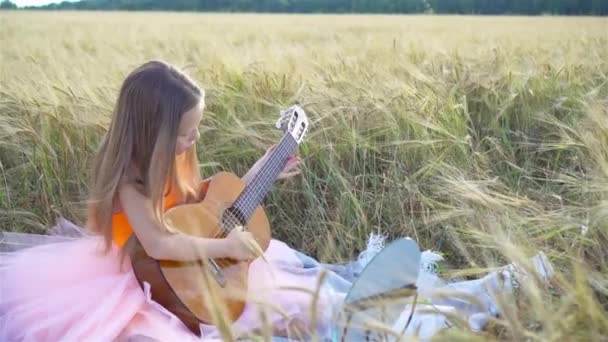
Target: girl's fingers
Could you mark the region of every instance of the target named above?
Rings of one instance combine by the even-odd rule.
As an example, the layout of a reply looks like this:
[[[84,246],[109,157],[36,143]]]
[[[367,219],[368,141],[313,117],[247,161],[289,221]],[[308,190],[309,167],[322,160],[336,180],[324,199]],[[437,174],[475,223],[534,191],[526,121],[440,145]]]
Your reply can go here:
[[[278,176],[278,179],[284,179],[292,177],[296,175],[300,174],[300,171],[296,171],[292,172],[284,173]]]
[[[297,164],[301,163],[301,159],[297,156],[290,156],[287,161],[287,165],[293,164]]]
[[[292,164],[294,165],[289,165],[284,168],[282,172],[283,173],[289,173],[296,172],[300,172],[300,169],[299,164]]]
[[[295,161],[292,162],[288,162],[285,166],[283,171],[288,171],[295,168],[299,167],[300,163],[301,162]]]

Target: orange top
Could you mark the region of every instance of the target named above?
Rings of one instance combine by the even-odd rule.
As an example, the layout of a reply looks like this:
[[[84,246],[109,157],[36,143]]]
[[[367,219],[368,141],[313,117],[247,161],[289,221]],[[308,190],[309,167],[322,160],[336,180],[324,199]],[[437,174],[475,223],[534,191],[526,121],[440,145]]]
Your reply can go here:
[[[132,228],[123,209],[112,215],[112,234],[114,242],[120,247],[122,248],[133,232]],[[164,212],[175,206],[181,203],[176,192],[172,191],[164,197]],[[209,180],[201,182],[199,191],[199,201],[203,198],[207,190],[209,184]]]

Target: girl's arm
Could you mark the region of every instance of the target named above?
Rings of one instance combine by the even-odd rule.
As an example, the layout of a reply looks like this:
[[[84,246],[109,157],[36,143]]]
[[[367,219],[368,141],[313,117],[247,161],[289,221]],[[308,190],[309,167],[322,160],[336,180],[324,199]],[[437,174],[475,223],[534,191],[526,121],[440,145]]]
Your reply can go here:
[[[249,184],[253,179],[261,167],[261,163],[263,162],[263,159],[261,159],[257,161],[256,162],[247,172],[241,179],[245,184]]]
[[[239,259],[247,259],[248,253],[243,253],[245,245],[240,243],[238,235],[220,239],[210,239],[192,236],[181,233],[173,233],[165,231],[155,222],[153,206],[151,200],[140,193],[132,185],[123,185],[119,191],[119,199],[131,226],[147,254],[154,259],[163,260],[190,261],[205,258],[220,258],[225,257]],[[238,232],[245,235],[250,233]]]

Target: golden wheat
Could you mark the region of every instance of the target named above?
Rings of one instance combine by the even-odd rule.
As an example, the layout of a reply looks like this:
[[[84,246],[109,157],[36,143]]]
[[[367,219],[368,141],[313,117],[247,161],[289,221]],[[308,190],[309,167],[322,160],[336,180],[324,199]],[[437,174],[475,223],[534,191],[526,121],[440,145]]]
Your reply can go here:
[[[310,133],[301,149],[306,168],[299,179],[280,183],[266,202],[275,236],[324,261],[339,261],[352,258],[363,247],[370,232],[415,238],[422,248],[443,251],[449,263],[442,276],[449,278],[477,276],[511,261],[527,266],[526,258],[542,249],[556,266],[557,274],[549,290],[534,282],[524,285],[515,300],[502,300],[502,315],[482,334],[483,339],[546,340],[603,340],[608,334],[608,252],[608,39],[608,22],[605,18],[548,17],[244,15],[142,13],[58,13],[0,12],[0,226],[4,230],[43,232],[60,214],[81,222],[88,161],[106,127],[120,82],[131,69],[149,59],[159,58],[185,68],[208,92],[200,146],[201,170],[206,176],[223,169],[241,174],[280,136],[272,127],[279,110],[299,102],[313,119]],[[459,325],[442,334],[447,340],[469,339],[475,335]]]

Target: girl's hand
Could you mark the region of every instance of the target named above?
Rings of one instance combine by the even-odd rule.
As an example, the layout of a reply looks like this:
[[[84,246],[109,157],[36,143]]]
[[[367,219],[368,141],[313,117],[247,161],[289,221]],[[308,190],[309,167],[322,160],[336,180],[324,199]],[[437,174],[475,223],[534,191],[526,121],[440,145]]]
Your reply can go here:
[[[255,242],[251,232],[243,231],[242,228],[233,228],[225,238],[226,244],[226,256],[229,258],[241,261],[248,261],[254,259],[255,255],[249,246],[250,245],[247,241]]]
[[[296,155],[291,155],[288,159],[286,164],[284,168],[278,176],[277,179],[286,179],[297,175],[301,172],[299,168],[301,161],[300,157]],[[261,160],[265,160],[269,156],[271,151],[277,146],[274,145],[267,149],[265,154]]]
[[[294,176],[300,174],[301,171],[300,171],[299,167],[301,163],[301,159],[298,156],[294,155],[290,156],[282,172],[278,175],[277,179],[286,179]]]

